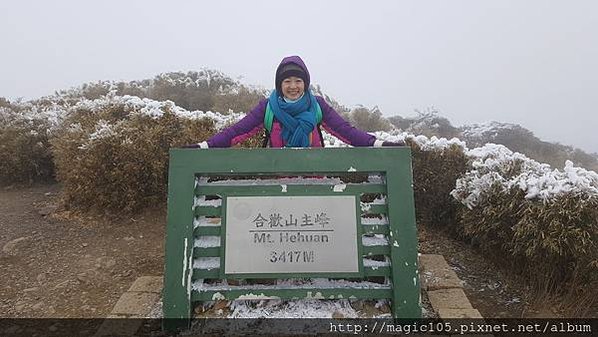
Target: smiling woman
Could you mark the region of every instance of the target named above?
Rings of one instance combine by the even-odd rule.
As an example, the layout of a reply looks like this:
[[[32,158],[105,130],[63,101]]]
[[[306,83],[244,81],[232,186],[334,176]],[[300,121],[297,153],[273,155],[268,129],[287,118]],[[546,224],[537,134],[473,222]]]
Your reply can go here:
[[[405,144],[377,140],[374,136],[355,128],[338,114],[322,97],[313,95],[309,90],[310,82],[310,74],[302,59],[298,56],[290,56],[283,59],[276,71],[275,80],[275,88],[269,97],[262,100],[242,120],[212,137],[205,142],[185,146],[192,148],[229,147],[243,141],[257,133],[261,130],[265,130],[264,147],[324,147],[321,127],[346,143],[355,146],[401,146]]]
[[[296,101],[302,97],[304,93],[304,83],[302,79],[298,77],[292,76],[283,80],[281,87],[283,95],[286,101],[289,102]]]

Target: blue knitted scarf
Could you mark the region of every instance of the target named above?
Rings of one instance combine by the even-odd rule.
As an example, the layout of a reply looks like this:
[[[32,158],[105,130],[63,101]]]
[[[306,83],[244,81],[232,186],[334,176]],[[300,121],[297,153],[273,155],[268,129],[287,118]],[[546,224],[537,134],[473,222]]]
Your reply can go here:
[[[269,97],[270,106],[275,117],[282,125],[282,137],[287,147],[310,147],[309,135],[313,130],[316,124],[316,115],[315,110],[316,98],[307,90],[303,96],[297,101],[293,103],[289,103],[279,96],[275,89]]]

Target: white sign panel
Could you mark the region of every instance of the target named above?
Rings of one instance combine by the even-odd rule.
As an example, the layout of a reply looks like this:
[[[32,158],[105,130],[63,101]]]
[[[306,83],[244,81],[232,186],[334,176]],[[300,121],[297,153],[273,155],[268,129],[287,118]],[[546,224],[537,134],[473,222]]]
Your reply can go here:
[[[263,273],[359,272],[358,256],[355,196],[284,196],[270,197],[226,197],[226,229],[225,274]]]

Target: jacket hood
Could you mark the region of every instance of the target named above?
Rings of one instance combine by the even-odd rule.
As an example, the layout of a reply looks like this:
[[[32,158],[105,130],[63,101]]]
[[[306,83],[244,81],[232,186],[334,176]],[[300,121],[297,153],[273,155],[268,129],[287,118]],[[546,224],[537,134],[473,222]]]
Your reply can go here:
[[[276,84],[276,77],[277,79],[279,73],[283,67],[284,66],[291,63],[295,64],[298,66],[305,72],[306,76],[305,91],[309,90],[310,82],[310,75],[308,70],[305,64],[302,59],[298,56],[294,55],[295,56],[290,56],[283,58],[283,59],[277,68],[275,78],[275,86]],[[279,91],[280,91],[280,88],[275,88]]]

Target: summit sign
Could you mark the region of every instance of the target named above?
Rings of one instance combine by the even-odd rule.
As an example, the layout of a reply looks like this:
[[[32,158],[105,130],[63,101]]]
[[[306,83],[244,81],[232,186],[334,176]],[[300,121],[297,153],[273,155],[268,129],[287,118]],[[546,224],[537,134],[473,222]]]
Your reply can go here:
[[[359,273],[358,257],[356,196],[273,196],[271,197],[226,197],[226,219],[225,274],[309,273]]]

